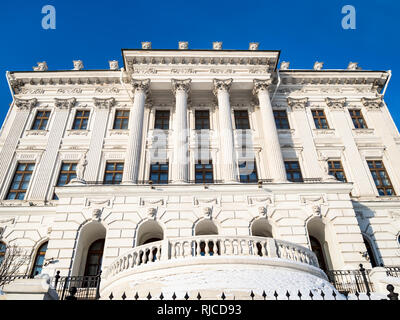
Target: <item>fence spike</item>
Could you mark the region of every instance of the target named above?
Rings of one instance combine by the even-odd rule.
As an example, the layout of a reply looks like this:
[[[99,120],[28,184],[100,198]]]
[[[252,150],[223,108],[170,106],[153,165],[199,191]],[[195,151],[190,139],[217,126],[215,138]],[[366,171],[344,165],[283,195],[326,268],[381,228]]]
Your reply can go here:
[[[359,295],[360,295],[358,291],[356,291],[355,294],[357,298],[358,301],[359,299]]]
[[[252,289],[251,292],[250,296],[252,299],[253,301],[255,296],[255,295]]]
[[[262,294],[262,295],[264,299],[265,301],[267,296],[265,291],[265,289]]]
[[[278,294],[275,289],[274,295],[276,300],[277,300],[278,296]]]
[[[187,300],[189,299],[189,296],[187,292],[186,293],[184,297],[186,301]]]
[[[199,292],[198,291],[197,299],[200,300],[201,300],[202,297],[201,296]]]
[[[125,300],[127,297],[125,293],[125,291],[122,296],[122,300]]]
[[[324,299],[325,297],[325,292],[324,294],[323,290],[321,290],[321,295],[323,300],[326,300]]]
[[[288,301],[290,297],[290,294],[287,290],[286,294]]]
[[[300,291],[301,290],[298,290],[298,294],[296,295],[298,295],[300,300],[301,300],[302,295]]]
[[[159,298],[161,299],[159,300],[161,300],[165,299],[164,298],[162,291]]]
[[[367,295],[369,300],[371,300],[371,294],[368,290],[366,294]]]
[[[150,300],[151,300],[152,296],[151,297],[150,291],[148,295],[147,294],[147,299]]]
[[[176,300],[177,297],[174,291],[172,298],[174,300]]]
[[[336,299],[336,295],[337,297],[335,290],[333,290],[332,295],[334,298],[335,301]]]
[[[109,297],[109,298],[111,301],[114,297],[112,291]]]
[[[313,300],[313,296],[314,296],[311,290],[310,291],[309,295],[311,299],[312,300]]]
[[[136,301],[137,299],[138,301],[139,297],[138,292],[137,291],[134,297]]]
[[[224,295],[224,291],[221,296],[222,300],[225,300],[226,298],[225,293]]]

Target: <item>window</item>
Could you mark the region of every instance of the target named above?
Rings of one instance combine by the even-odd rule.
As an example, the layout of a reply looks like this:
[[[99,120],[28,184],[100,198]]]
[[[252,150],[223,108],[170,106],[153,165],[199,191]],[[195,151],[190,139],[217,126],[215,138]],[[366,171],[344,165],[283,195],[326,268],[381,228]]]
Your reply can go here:
[[[5,258],[6,250],[6,245],[2,242],[0,242],[0,265],[1,265]]]
[[[72,179],[76,178],[76,171],[77,163],[69,162],[63,162],[62,164],[56,186],[61,187],[67,185]],[[54,194],[53,197],[54,200],[58,200],[58,198],[56,194]]]
[[[167,184],[168,182],[168,163],[162,164],[158,163],[151,164],[150,173],[150,180],[155,184]]]
[[[47,251],[48,242],[47,242],[43,244],[42,244],[38,250],[36,254],[36,255],[33,268],[31,274],[33,277],[41,273],[44,263],[46,251]]]
[[[75,116],[75,117],[72,128],[74,130],[87,130],[88,121],[90,113],[90,111],[78,110],[77,109]]]
[[[195,129],[197,130],[206,129],[210,129],[210,120],[209,111],[207,110],[196,110],[195,113]]]
[[[275,110],[273,111],[275,120],[276,128],[279,129],[290,129],[286,110]]]
[[[102,260],[105,240],[104,239],[100,239],[92,243],[88,250],[84,275],[87,276],[98,276],[101,270]]]
[[[238,129],[246,130],[250,129],[250,126],[248,112],[247,110],[235,110],[234,112],[235,124],[235,128]]]
[[[329,175],[335,176],[334,177],[338,180],[343,182],[347,182],[343,167],[341,161],[334,161],[330,160],[328,161],[329,169]]]
[[[384,166],[382,161],[378,160],[369,160],[371,161],[367,161],[368,165],[378,191],[379,195],[382,196],[389,195],[387,196],[395,195],[395,192],[392,185],[389,177]]]
[[[120,184],[122,181],[123,171],[124,167],[124,163],[122,162],[107,162],[105,171],[104,182],[106,184]]]
[[[114,122],[113,129],[128,129],[129,116],[130,112],[129,110],[116,110]]]
[[[367,237],[363,235],[363,240],[366,247],[369,258],[370,263],[373,268],[378,266],[377,260],[371,245],[369,239],[367,239]]]
[[[154,129],[158,129],[167,130],[169,129],[169,125],[170,111],[156,110],[155,119],[155,124]]]
[[[362,115],[361,110],[357,109],[349,109],[349,112],[353,122],[354,126],[356,129],[360,129],[367,128],[366,122],[365,121]]]
[[[35,164],[31,163],[18,163],[16,171],[7,196],[7,200],[24,200],[26,192],[29,186],[30,181],[34,168]]]
[[[303,180],[299,163],[298,161],[285,161],[285,167],[287,175],[287,180],[293,182],[303,182]]]
[[[32,126],[31,130],[45,130],[47,126],[48,121],[50,116],[50,111],[38,111],[36,114],[36,116]]]
[[[311,249],[316,256],[320,268],[326,272],[327,271],[325,259],[323,249],[320,242],[314,237],[313,236],[309,236],[310,239]]]
[[[318,129],[329,129],[328,123],[323,109],[315,109],[317,110],[312,110],[313,120],[314,118],[315,127]]]
[[[205,164],[200,162],[196,164],[195,165],[195,183],[213,183],[213,168],[212,161],[209,161],[211,162]]]
[[[253,183],[258,182],[258,177],[255,159],[251,161],[246,161],[239,163],[239,168],[240,182],[243,183]]]

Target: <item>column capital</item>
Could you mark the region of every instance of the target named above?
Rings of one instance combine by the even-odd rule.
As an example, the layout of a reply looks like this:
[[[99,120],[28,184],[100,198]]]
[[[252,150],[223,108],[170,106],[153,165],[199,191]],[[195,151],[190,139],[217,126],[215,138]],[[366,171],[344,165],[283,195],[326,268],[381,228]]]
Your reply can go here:
[[[272,80],[271,79],[263,80],[258,79],[254,79],[253,82],[254,83],[253,94],[256,95],[261,91],[267,91],[269,86],[272,84]]]
[[[175,79],[171,79],[172,89],[175,95],[178,90],[182,90],[189,94],[190,91],[190,85],[192,80],[190,79],[181,80]]]
[[[36,98],[30,99],[23,99],[15,98],[15,105],[18,109],[23,110],[29,110],[37,105],[37,100]]]
[[[132,84],[134,93],[137,91],[144,91],[146,95],[147,93],[148,95],[150,84],[150,79],[146,79],[142,80],[132,79]]]
[[[63,99],[55,98],[55,106],[60,109],[69,109],[75,106],[76,102],[76,98]]]
[[[377,97],[379,98],[362,98],[361,101],[364,107],[365,107],[369,110],[380,110],[383,104],[383,100],[382,97]]]
[[[292,98],[288,97],[287,99],[287,103],[291,110],[304,110],[308,102],[308,98]]]
[[[102,109],[108,109],[115,105],[115,98],[102,99],[100,98],[93,98],[94,102],[94,104],[97,108]]]
[[[213,83],[214,89],[213,91],[214,95],[217,95],[219,90],[228,91],[229,91],[233,80],[232,78],[228,79],[223,79],[225,80],[217,79],[213,79]]]
[[[346,98],[328,98],[328,96],[325,100],[326,103],[331,110],[344,110],[344,107],[346,103]]]

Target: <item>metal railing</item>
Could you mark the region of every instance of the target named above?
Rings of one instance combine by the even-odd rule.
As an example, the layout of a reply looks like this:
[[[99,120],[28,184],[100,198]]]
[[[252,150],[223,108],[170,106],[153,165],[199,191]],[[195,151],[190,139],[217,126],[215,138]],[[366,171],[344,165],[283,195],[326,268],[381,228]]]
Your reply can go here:
[[[391,266],[389,267],[385,267],[386,269],[387,276],[394,277],[400,277],[400,266]]]
[[[339,292],[347,294],[350,293],[369,293],[374,291],[372,283],[369,277],[370,270],[364,269],[362,264],[360,264],[360,270],[328,270],[326,273],[330,281],[335,287]]]
[[[97,300],[100,298],[99,289],[100,289],[101,273],[96,276],[60,276],[60,271],[57,271],[56,275],[53,279],[53,285],[59,297],[59,300]]]

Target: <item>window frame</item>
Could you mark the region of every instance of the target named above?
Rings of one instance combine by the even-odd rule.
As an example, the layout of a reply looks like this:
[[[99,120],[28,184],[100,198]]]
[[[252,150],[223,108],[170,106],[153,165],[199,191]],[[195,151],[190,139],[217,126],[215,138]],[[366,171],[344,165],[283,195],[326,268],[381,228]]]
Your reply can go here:
[[[259,178],[256,159],[246,159],[238,161],[238,172],[240,183],[258,183],[259,179]],[[241,175],[240,172],[240,168],[241,164],[245,163],[246,164],[248,162],[252,162],[254,167],[252,173],[248,175]],[[251,180],[250,177],[250,175],[254,172],[255,172],[256,178],[255,180]],[[242,179],[242,177],[249,177],[246,179]]]
[[[130,109],[116,109],[114,115],[114,119],[112,129],[115,130],[128,130],[129,128]],[[116,121],[119,119],[121,119],[119,127],[116,127]],[[123,127],[124,120],[126,120],[126,128]],[[121,117],[119,114],[121,112],[123,113]],[[127,115],[125,114],[126,112],[127,114]]]
[[[76,131],[84,131],[88,130],[89,126],[89,121],[91,113],[91,110],[80,109],[76,109],[72,123],[71,130]],[[85,118],[87,121],[86,128],[82,128],[82,123],[84,120]],[[87,112],[87,117],[83,116],[79,116],[78,118],[78,113],[82,111],[84,116]],[[75,127],[76,122],[79,118],[80,120],[78,128]]]
[[[166,109],[156,109],[154,113],[154,120],[153,129],[156,130],[170,130],[170,127],[171,111]],[[161,114],[162,113],[168,113],[168,117],[166,116],[162,116],[159,118],[157,118],[157,114]],[[157,127],[157,123],[158,119],[163,125],[163,127],[161,128]],[[165,127],[165,122],[167,122],[167,128],[163,128]]]
[[[354,127],[356,129],[368,129],[368,127],[366,121],[360,108],[349,108],[348,111]],[[361,114],[358,116],[355,114],[353,113],[358,111]],[[360,124],[360,119],[361,119],[364,126],[359,126]],[[357,123],[358,125],[355,124]]]
[[[122,183],[124,168],[124,162],[122,161],[106,161],[104,172],[103,183],[106,185],[118,185]],[[111,183],[107,183],[106,180],[107,182],[106,178],[107,174],[112,174],[112,178]],[[121,174],[121,181],[116,181],[115,178],[116,174]],[[108,170],[107,167],[109,164],[113,164],[113,170]],[[120,165],[122,164],[122,170],[118,170],[116,166]]]
[[[250,116],[249,111],[248,109],[234,109],[233,112],[234,122],[235,126],[235,130],[251,130]],[[242,119],[246,119],[248,124],[248,128],[239,128],[238,125],[238,121],[239,123],[241,122],[237,120],[244,120]],[[245,117],[241,115],[239,117],[235,116],[240,113],[242,113],[242,114],[246,113],[247,116]]]
[[[288,113],[286,109],[273,109],[273,113],[276,127],[277,130],[290,130],[291,128],[289,120]],[[287,122],[287,128],[284,128],[278,127],[277,123],[282,124],[282,119],[285,119]],[[280,116],[279,113],[284,113],[285,115],[285,117]],[[276,115],[278,112],[278,116]]]
[[[168,184],[169,180],[169,162],[162,163],[158,162],[152,162],[154,163],[150,163],[149,177],[149,181],[152,181],[153,184]],[[165,174],[166,172],[167,176],[167,180],[160,180],[160,178],[161,174]],[[157,174],[158,175],[158,179],[155,181],[151,178],[153,174]],[[162,165],[167,166],[167,170],[160,169]],[[153,171],[153,166],[155,166],[158,165],[159,167],[157,170]]]
[[[285,160],[284,163],[285,167],[286,175],[287,176],[292,173],[297,172],[295,169],[291,168],[290,167],[289,172],[286,166],[287,162],[288,164],[297,163],[298,167],[298,171],[300,174],[300,178],[297,182],[294,178],[293,180],[287,179],[287,180],[291,182],[298,183],[304,182],[304,179],[302,175],[302,171],[301,169],[300,162],[297,160]]]
[[[208,163],[201,163],[201,161],[198,161],[194,166],[194,172],[195,176],[193,177],[195,178],[194,180],[196,184],[210,184],[214,183],[214,168],[212,160],[210,159]],[[212,176],[211,180],[207,179],[206,178],[207,173],[210,173],[210,171]],[[200,173],[202,174],[202,179],[200,180],[197,179],[197,174]],[[202,167],[198,169],[197,166],[201,165]],[[210,168],[206,168],[205,166],[211,166]]]
[[[324,109],[322,108],[314,108],[310,110],[311,112],[311,114],[315,128],[319,130],[325,130],[330,129],[329,123]],[[326,128],[322,126],[321,119],[324,119],[326,123]],[[317,127],[316,122],[317,120],[318,125]],[[318,114],[314,115],[314,113],[315,112]],[[322,111],[322,115],[320,114]]]
[[[36,251],[35,257],[33,261],[33,264],[31,269],[30,276],[33,277],[37,275],[40,275],[44,265],[45,260],[44,256],[45,257],[48,247],[48,241],[45,241],[40,245]],[[37,264],[38,260],[42,255],[43,257],[43,264],[41,265]],[[38,274],[36,274],[34,273],[37,266],[39,266],[41,270]],[[45,246],[46,246],[46,249],[44,250],[41,249]]]
[[[210,130],[211,128],[210,110],[208,109],[198,109],[194,110],[194,124],[195,130]],[[197,116],[197,113],[207,113],[208,115],[208,117],[204,116]],[[200,123],[201,121],[202,127],[200,128],[197,127],[198,121],[198,119]],[[204,122],[208,122],[208,127],[206,128],[204,128]]]
[[[384,163],[383,159],[366,159],[368,169],[369,169],[371,176],[379,196],[395,196],[397,195],[394,187]],[[379,173],[380,172],[384,172],[388,181],[389,181],[389,185],[387,186],[386,186],[382,183],[383,181]],[[373,169],[377,174],[376,175],[381,184],[380,188],[376,183],[376,181],[372,172]],[[381,169],[376,167],[376,162],[380,162],[382,165]],[[392,189],[393,193],[392,194],[388,194],[386,193],[386,189]],[[375,163],[373,168],[371,168],[369,164],[371,162]],[[379,189],[383,189],[384,193],[385,194],[380,194],[380,193]]]
[[[13,200],[13,201],[17,200],[22,201],[20,200],[25,200],[34,172],[36,166],[35,162],[29,161],[20,161],[22,162],[17,162],[8,190],[5,197],[5,200]],[[12,189],[12,185],[15,183],[19,182],[19,188],[20,188],[22,183],[27,181],[24,181],[25,174],[31,174],[28,184],[27,188],[25,189]],[[19,181],[15,180],[18,173],[22,174],[22,176],[20,180]],[[16,195],[14,199],[10,199],[9,197],[10,193],[16,193]],[[26,169],[28,165],[33,165],[32,171],[27,171]],[[17,199],[20,193],[24,193],[24,198],[22,199]],[[25,166],[24,170],[18,170],[18,169],[20,165],[25,165]]]
[[[33,119],[33,121],[31,125],[30,130],[37,131],[42,131],[46,130],[49,124],[50,119],[51,115],[51,110],[46,110],[38,109]],[[45,117],[41,116],[38,128],[36,129],[34,128],[35,124],[38,119],[39,115],[39,113],[43,113],[47,114],[47,117]],[[41,128],[42,124],[45,119],[47,121],[45,127],[43,128]]]
[[[328,159],[327,162],[328,162],[329,174],[332,175],[339,181],[347,183],[347,178],[343,165],[342,161],[339,159]],[[338,178],[336,173],[341,171],[344,177],[344,181],[339,179]],[[335,163],[339,162],[340,164],[340,168],[338,169],[334,167],[334,163],[337,162]],[[332,168],[331,166],[332,164]]]

